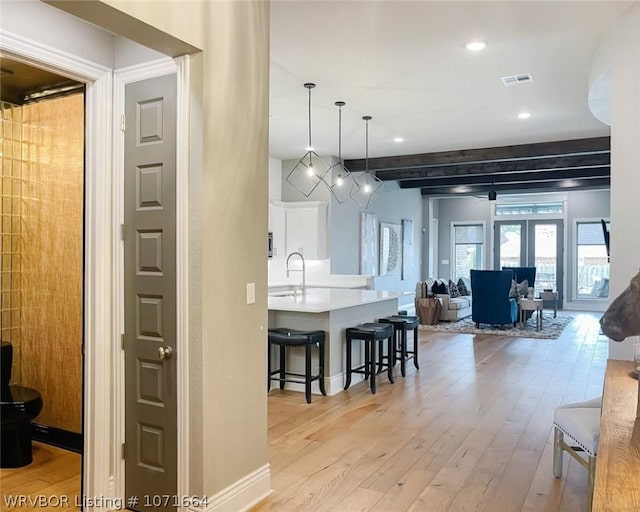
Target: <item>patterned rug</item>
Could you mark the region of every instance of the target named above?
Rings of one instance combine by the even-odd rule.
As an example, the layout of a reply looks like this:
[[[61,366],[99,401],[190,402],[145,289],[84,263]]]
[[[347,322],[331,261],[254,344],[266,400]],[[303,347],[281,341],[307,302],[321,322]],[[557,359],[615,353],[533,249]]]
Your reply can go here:
[[[441,322],[436,325],[420,325],[419,330],[458,333],[485,334],[532,338],[555,339],[559,337],[565,328],[574,318],[570,316],[559,316],[554,319],[552,313],[544,313],[543,318],[542,327],[541,331],[536,331],[535,318],[531,318],[523,324],[518,323],[515,328],[511,325],[497,326],[491,326],[487,324],[481,324],[480,328],[476,328],[475,324],[470,316],[457,322]]]

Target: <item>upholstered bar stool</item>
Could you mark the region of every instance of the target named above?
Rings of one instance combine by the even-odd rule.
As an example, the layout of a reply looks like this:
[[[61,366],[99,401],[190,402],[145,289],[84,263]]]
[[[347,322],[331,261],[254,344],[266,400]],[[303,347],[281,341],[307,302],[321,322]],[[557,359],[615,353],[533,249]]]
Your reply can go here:
[[[394,326],[394,359],[391,363],[393,366],[397,357],[399,356],[401,365],[401,373],[404,378],[406,375],[406,360],[412,359],[416,369],[419,369],[418,356],[418,333],[419,319],[417,316],[401,315],[394,315],[389,317],[379,319],[379,323],[388,323]],[[408,336],[407,334],[409,330],[413,330],[413,350],[408,350]]]
[[[553,470],[554,476],[559,479],[562,475],[562,457],[564,450],[588,470],[588,510],[591,510],[594,486],[596,459],[598,448],[602,398],[596,398],[588,401],[559,405],[554,412],[554,437]],[[580,456],[578,452],[583,452],[587,458]]]
[[[271,381],[275,380],[280,382],[280,389],[284,389],[285,382],[305,384],[305,395],[307,403],[311,403],[311,383],[317,379],[321,393],[326,396],[324,380],[325,354],[324,350],[325,336],[325,331],[303,331],[286,328],[277,328],[268,330],[268,344],[269,348],[268,365],[268,392],[271,388]],[[286,371],[286,348],[291,347],[300,347],[305,346],[305,374]],[[319,362],[318,373],[312,376],[311,370],[311,347],[318,347]],[[272,371],[270,354],[272,345],[279,346],[279,368]],[[303,381],[295,377],[304,377]],[[277,373],[278,377],[274,377]]]
[[[391,362],[393,359],[393,338],[394,330],[392,324],[370,323],[366,323],[359,326],[346,329],[346,375],[345,390],[350,387],[353,373],[364,374],[365,380],[369,379],[371,393],[376,394],[376,374],[382,372],[386,367],[389,381],[393,384],[393,365]],[[352,366],[352,341],[365,341],[365,359],[363,364],[354,368]],[[387,339],[388,360],[385,368],[382,363],[383,359],[383,344]],[[379,360],[380,364],[378,369],[376,369],[377,358],[375,353],[379,351]]]

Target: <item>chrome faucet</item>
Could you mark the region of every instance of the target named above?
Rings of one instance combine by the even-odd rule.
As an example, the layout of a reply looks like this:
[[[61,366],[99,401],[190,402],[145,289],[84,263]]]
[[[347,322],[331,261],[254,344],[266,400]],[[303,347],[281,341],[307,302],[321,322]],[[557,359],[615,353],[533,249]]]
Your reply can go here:
[[[302,293],[305,294],[306,290],[306,274],[305,261],[303,255],[299,252],[291,252],[287,258],[286,263],[286,277],[290,277],[290,271],[302,271]],[[289,270],[289,262],[291,258],[296,255],[301,259],[302,265],[302,269],[295,269]]]

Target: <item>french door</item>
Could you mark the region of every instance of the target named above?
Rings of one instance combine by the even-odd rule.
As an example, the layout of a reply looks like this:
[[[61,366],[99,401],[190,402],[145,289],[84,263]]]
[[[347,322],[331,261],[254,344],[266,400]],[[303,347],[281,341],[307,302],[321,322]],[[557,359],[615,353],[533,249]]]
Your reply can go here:
[[[558,292],[558,307],[562,308],[563,296],[564,226],[563,220],[529,220],[495,221],[494,226],[494,268],[526,266],[536,266],[536,277],[534,286],[536,295],[545,289],[551,289]]]

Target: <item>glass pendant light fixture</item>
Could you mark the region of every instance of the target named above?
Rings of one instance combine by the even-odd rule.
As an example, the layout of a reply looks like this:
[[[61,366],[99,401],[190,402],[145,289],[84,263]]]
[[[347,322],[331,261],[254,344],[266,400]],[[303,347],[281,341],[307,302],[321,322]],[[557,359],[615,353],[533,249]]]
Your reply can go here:
[[[305,148],[306,152],[299,160],[287,176],[285,180],[306,197],[309,197],[316,188],[323,180],[324,177],[330,169],[330,165],[323,159],[316,154],[312,145],[311,130],[311,90],[317,86],[313,83],[305,83],[304,86],[308,91],[308,146]]]
[[[334,104],[339,107],[338,116],[339,123],[338,136],[338,162],[331,166],[330,170],[323,179],[329,188],[336,201],[341,204],[349,200],[354,189],[359,187],[354,180],[353,176],[345,166],[342,157],[341,146],[342,107],[346,104],[342,101],[338,101]]]
[[[358,188],[353,190],[351,194],[352,199],[360,206],[365,209],[369,208],[377,198],[380,193],[383,185],[382,181],[374,175],[369,173],[368,159],[369,121],[373,118],[370,116],[362,116],[365,123],[365,172],[354,173],[354,181]]]

